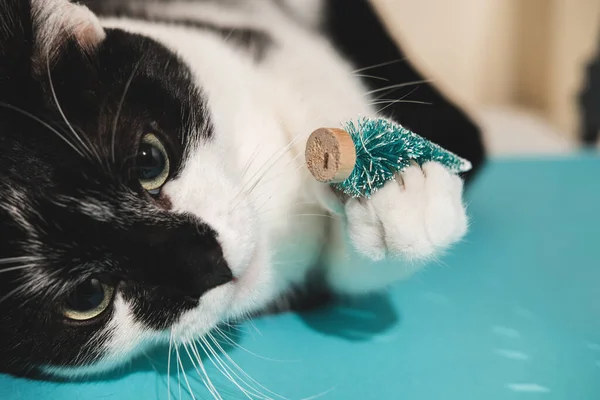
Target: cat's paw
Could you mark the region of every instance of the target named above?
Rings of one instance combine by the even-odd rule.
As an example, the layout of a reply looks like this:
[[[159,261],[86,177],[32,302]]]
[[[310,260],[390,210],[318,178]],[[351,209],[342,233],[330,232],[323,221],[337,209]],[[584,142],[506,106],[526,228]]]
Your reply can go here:
[[[356,250],[374,260],[381,260],[387,257],[398,257],[408,260],[421,260],[431,258],[462,238],[467,230],[468,221],[462,199],[463,185],[462,179],[450,172],[439,163],[429,162],[420,167],[415,165],[410,167],[375,193],[370,199],[349,199],[345,206],[348,224],[347,228],[350,239]]]

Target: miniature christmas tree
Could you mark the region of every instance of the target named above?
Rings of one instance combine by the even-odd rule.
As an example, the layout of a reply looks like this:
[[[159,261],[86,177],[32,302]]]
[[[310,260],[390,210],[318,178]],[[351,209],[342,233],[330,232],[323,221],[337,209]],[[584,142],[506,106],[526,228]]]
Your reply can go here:
[[[369,197],[387,182],[415,162],[420,165],[429,161],[439,162],[455,174],[471,170],[471,163],[401,126],[386,119],[376,119],[362,118],[347,123],[343,129],[331,128],[322,128],[315,131],[309,138],[306,148],[306,165],[317,180],[331,184],[351,197]]]

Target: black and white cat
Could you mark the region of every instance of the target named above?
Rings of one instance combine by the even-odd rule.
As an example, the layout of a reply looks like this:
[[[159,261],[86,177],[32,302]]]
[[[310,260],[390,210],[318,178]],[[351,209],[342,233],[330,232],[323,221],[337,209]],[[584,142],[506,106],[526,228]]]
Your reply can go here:
[[[308,301],[322,291],[348,296],[376,291],[409,274],[462,238],[468,227],[462,197],[463,181],[435,163],[412,167],[368,200],[340,199],[328,186],[316,183],[303,166],[304,141],[316,127],[335,126],[358,116],[385,115],[480,165],[485,155],[478,128],[407,63],[366,0],[151,1],[87,1],[87,7],[62,0],[2,0],[0,7],[0,361],[0,370],[14,374],[47,373],[63,376],[85,375],[115,368],[155,343],[186,344],[225,321],[242,318],[270,307],[284,307],[298,289]]]

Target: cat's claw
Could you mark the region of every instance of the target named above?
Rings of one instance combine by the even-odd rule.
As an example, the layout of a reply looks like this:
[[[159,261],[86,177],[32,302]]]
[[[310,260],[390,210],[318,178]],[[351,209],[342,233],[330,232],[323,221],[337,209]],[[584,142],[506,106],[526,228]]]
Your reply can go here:
[[[463,181],[440,164],[430,161],[422,166],[411,166],[379,190],[369,199],[351,199],[346,202],[347,228],[350,239],[356,250],[374,260],[381,260],[387,257],[396,257],[411,261],[424,260],[435,256],[462,238],[467,231],[468,221],[462,198],[463,188]]]

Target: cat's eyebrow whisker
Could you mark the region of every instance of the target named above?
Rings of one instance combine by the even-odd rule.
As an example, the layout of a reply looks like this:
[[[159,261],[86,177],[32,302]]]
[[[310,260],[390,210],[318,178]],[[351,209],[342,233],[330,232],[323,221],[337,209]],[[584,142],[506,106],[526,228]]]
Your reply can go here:
[[[196,364],[190,352],[186,343],[183,343],[183,346],[188,356],[198,375],[213,397],[218,400],[223,400],[221,396],[217,390],[208,376],[204,367],[202,361],[200,357],[197,358],[198,366]],[[199,372],[201,368],[202,372]]]
[[[125,99],[130,87],[132,82],[139,67],[141,65],[142,59],[139,59],[135,65],[127,81],[123,92],[119,102],[118,106],[113,123],[111,138],[111,159],[114,164],[116,160],[115,151],[116,153],[116,133],[120,116],[121,111],[124,104]]]
[[[213,365],[230,381],[249,399],[253,400],[256,396],[260,399],[267,399],[264,395],[258,391],[237,375],[231,368],[231,367],[224,362],[206,340],[205,338],[200,338],[199,344]],[[239,379],[248,389],[244,388],[235,378]],[[195,343],[192,344],[198,353],[198,350]]]
[[[373,69],[398,63],[406,60],[406,57],[405,57],[394,60],[380,63],[365,67],[360,68],[353,71],[351,72],[356,73]]]
[[[234,361],[213,336],[209,332],[208,337],[211,341],[217,348],[225,358],[225,359],[229,361],[233,367],[247,379],[251,382],[256,385],[263,390],[273,396],[282,400],[290,400],[283,396],[272,391],[261,384],[253,378],[247,373]]]
[[[68,145],[84,159],[88,159],[88,157],[76,146],[68,139],[55,128],[49,124],[38,117],[20,108],[4,102],[0,102],[0,107],[7,108],[20,113],[23,115],[28,117],[42,125],[54,133]]]
[[[83,150],[87,152],[88,158],[95,155],[98,161],[101,162],[99,155],[92,150],[89,144],[87,144],[83,141],[81,137],[75,130],[72,125],[67,118],[61,106],[56,93],[52,78],[49,59],[51,59],[48,52],[46,59],[46,66],[48,77],[50,87],[54,102],[63,120],[73,135],[81,145]]]

